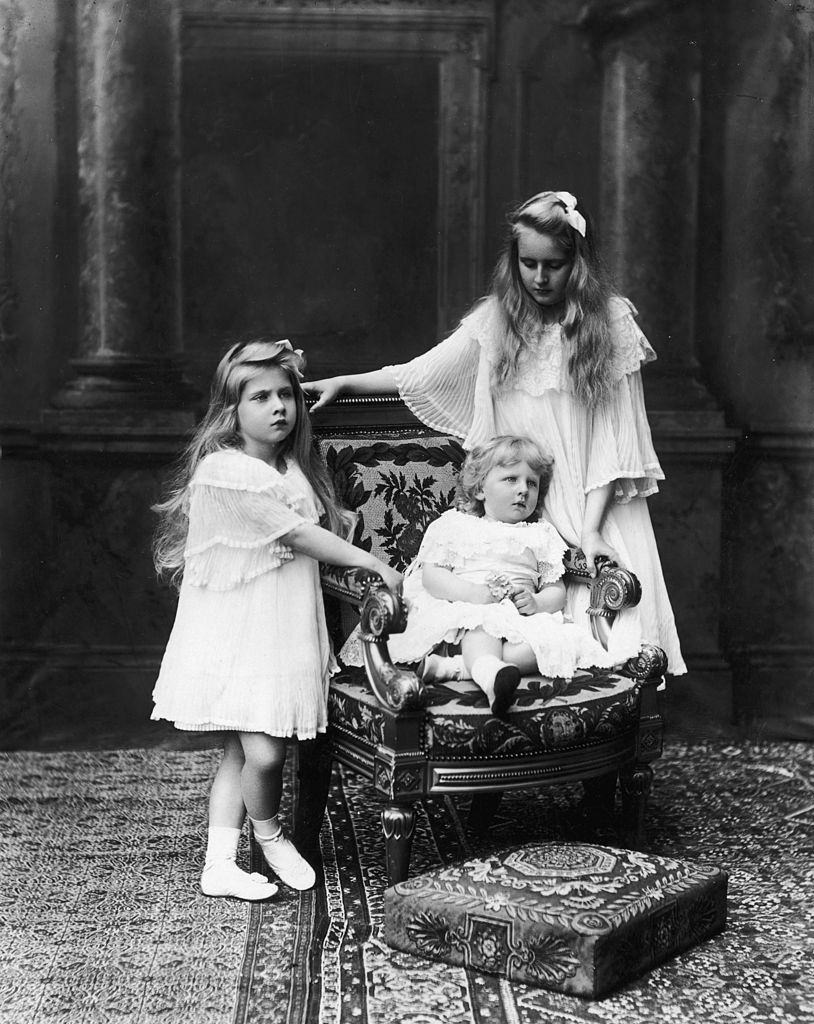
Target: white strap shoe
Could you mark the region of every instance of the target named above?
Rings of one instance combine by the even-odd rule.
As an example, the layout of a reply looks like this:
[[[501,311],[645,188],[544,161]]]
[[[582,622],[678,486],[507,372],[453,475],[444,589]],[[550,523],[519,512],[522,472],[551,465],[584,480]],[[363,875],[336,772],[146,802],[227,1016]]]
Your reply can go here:
[[[314,870],[300,854],[294,845],[281,829],[279,833],[272,838],[262,838],[254,834],[263,852],[266,861],[282,882],[294,889],[302,891],[309,889],[315,884],[316,876]]]
[[[278,892],[278,886],[271,882],[263,875],[256,872],[248,873],[239,868],[233,859],[227,859],[205,867],[200,882],[202,892],[208,896],[231,897],[249,901],[258,901],[270,898]]]

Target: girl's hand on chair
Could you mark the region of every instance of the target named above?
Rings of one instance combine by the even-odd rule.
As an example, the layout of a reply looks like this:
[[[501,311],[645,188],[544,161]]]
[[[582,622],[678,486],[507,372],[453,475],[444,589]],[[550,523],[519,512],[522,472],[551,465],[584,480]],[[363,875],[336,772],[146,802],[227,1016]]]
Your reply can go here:
[[[529,588],[525,587],[518,587],[510,597],[515,606],[521,614],[526,616],[535,614],[538,610],[533,591]]]
[[[341,376],[302,383],[302,389],[306,395],[317,395],[317,400],[310,408],[311,413],[326,405],[331,403],[345,391],[345,378]]]
[[[596,577],[596,557],[605,556],[622,567],[622,561],[617,551],[605,542],[597,530],[583,535],[580,546],[585,557],[588,570],[592,577]]]
[[[381,576],[386,586],[393,591],[399,594],[401,593],[403,584],[403,576],[398,572],[386,564],[382,564],[377,570]]]

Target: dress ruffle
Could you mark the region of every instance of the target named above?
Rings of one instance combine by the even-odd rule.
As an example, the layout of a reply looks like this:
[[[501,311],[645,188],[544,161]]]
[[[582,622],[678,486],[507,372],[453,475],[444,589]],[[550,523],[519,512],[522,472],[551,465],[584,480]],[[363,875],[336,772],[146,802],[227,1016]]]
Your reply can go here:
[[[288,481],[274,468],[239,451],[226,450],[208,455],[201,462],[190,484],[190,523],[185,554],[185,577],[191,585],[219,590],[230,589],[280,566],[294,557],[292,550],[278,539],[301,524],[314,521],[309,498],[303,488],[295,485],[293,475]]]
[[[614,502],[625,503],[636,497],[648,497],[658,491],[658,483],[664,476],[653,445],[645,408],[641,376],[637,373],[621,377],[614,386],[607,400],[593,411],[585,486],[586,492],[615,481]]]

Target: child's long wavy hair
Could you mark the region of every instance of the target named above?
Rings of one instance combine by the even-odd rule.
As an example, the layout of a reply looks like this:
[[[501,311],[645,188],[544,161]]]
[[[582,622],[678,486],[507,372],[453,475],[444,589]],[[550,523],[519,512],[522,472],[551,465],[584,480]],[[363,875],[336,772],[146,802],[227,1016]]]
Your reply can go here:
[[[503,332],[498,341],[497,358],[493,366],[493,382],[500,387],[509,383],[516,375],[519,355],[542,323],[540,308],[523,285],[518,266],[518,229],[522,226],[553,237],[572,265],[565,292],[565,308],[562,324],[565,337],[571,343],[568,370],[577,396],[589,406],[595,406],[605,398],[610,386],[611,343],[608,304],[611,290],[595,244],[591,220],[584,212],[580,214],[585,223],[585,237],[570,223],[568,206],[553,192],[543,192],[514,209],[508,216],[509,233],[492,277],[491,294],[497,297],[503,317]]]
[[[510,467],[524,460],[539,477],[539,489],[537,505],[526,521],[539,520],[553,474],[554,460],[531,439],[525,436],[499,435],[483,445],[473,447],[466,457],[459,473],[456,486],[455,507],[460,511],[479,516],[484,515],[484,501],[475,495],[482,487],[487,474],[496,466]]]
[[[244,387],[263,370],[275,365],[286,372],[294,392],[296,411],[296,421],[293,429],[280,445],[279,457],[292,454],[324,507],[328,528],[339,534],[346,532],[346,524],[327,471],[314,445],[310,420],[301,386],[305,363],[302,353],[293,349],[288,341],[279,341],[261,336],[231,345],[220,361],[213,378],[208,409],[179,460],[170,482],[168,498],[152,508],[160,515],[153,545],[154,563],[159,576],[168,576],[177,586],[183,573],[184,551],[188,530],[189,502],[188,486],[200,461],[210,453],[227,449],[242,449],[243,445],[237,410]]]

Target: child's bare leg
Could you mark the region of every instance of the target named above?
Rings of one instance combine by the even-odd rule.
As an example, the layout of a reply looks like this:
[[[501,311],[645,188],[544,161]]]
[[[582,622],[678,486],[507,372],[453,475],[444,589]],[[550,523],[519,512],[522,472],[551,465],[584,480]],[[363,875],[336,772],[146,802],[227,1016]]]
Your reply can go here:
[[[223,757],[212,784],[209,800],[209,823],[210,827],[242,828],[245,815],[245,809],[241,789],[241,773],[244,761],[242,749],[238,736],[232,732],[225,735]]]
[[[538,671],[537,659],[530,645],[526,643],[511,643],[507,641],[503,643],[502,654],[503,660],[517,667],[522,675],[537,673]]]
[[[461,646],[465,664],[472,678],[484,692],[489,702],[493,715],[503,715],[511,704],[521,677],[520,671],[502,657],[504,644],[503,640],[491,636],[481,629],[468,631],[462,639]]]
[[[296,889],[303,890],[312,887],[315,881],[315,873],[285,834],[277,817],[282,791],[282,771],[285,763],[287,746],[285,739],[260,733],[240,733],[240,739],[245,760],[241,778],[243,797],[253,828],[255,837],[262,850],[265,860],[283,882]]]
[[[241,790],[241,774],[244,762],[242,747],[237,734],[227,733],[224,743],[224,753],[210,792],[208,838],[205,864],[201,879],[201,888],[204,894],[212,896],[228,896],[254,901],[268,898],[276,893],[278,887],[271,883],[261,874],[244,872],[236,864],[237,849],[245,815],[245,807]]]
[[[282,774],[287,752],[287,741],[283,738],[270,736],[263,733],[239,733],[244,759],[241,780],[242,797],[251,820],[262,820],[275,817],[279,809],[282,791]]]

